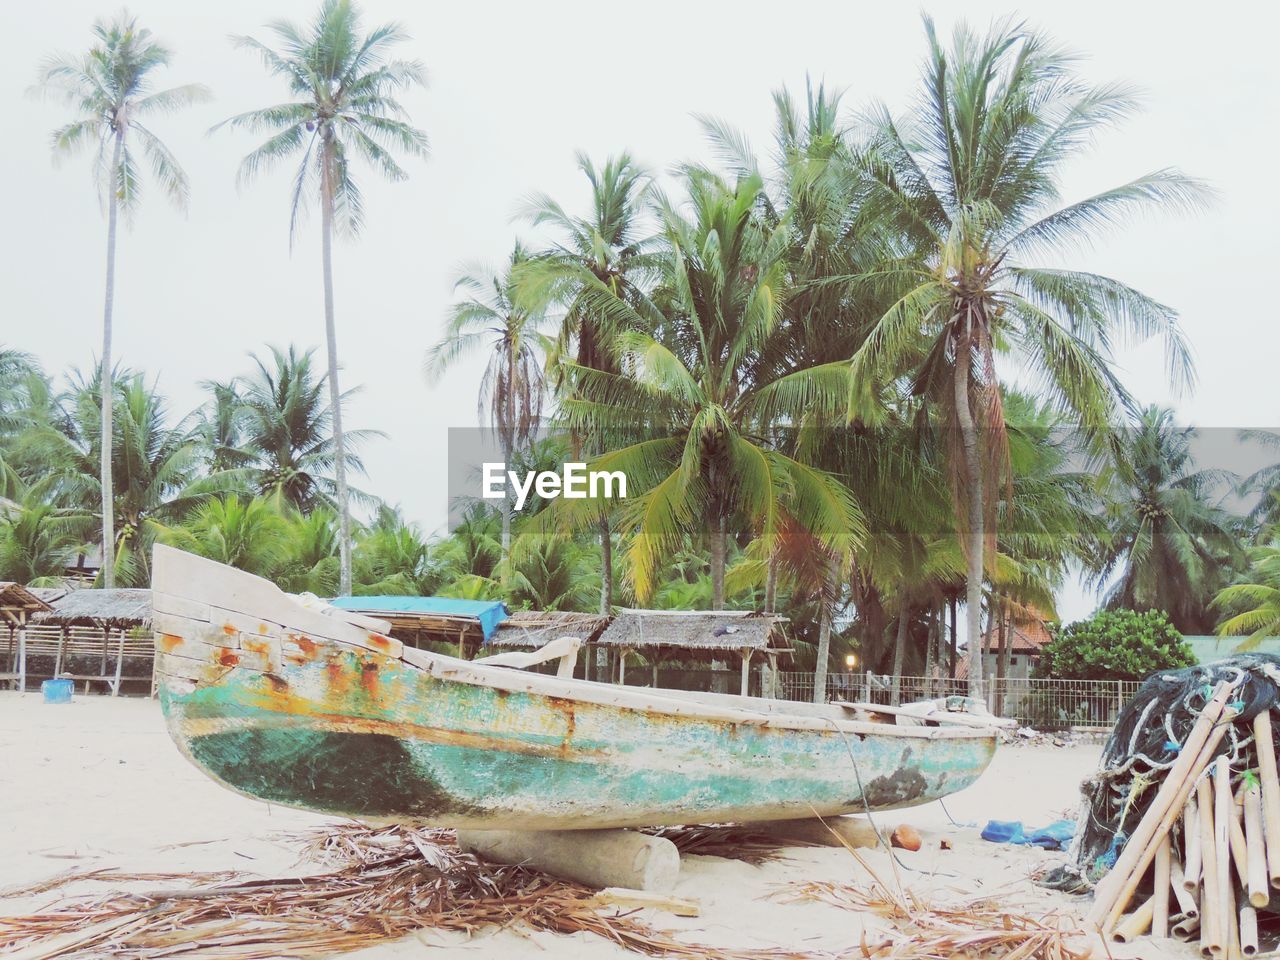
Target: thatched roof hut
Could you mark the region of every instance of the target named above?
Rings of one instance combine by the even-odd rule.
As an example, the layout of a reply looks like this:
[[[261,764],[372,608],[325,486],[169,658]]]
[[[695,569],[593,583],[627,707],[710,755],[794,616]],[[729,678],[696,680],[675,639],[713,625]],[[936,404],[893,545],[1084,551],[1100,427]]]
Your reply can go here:
[[[790,652],[781,627],[786,619],[777,615],[742,611],[682,611],[621,609],[597,640],[598,644],[638,650],[660,648],[673,655],[683,654],[703,657],[728,652],[739,653],[744,650],[756,652]]]
[[[741,658],[741,690],[746,695],[751,659],[768,658],[771,673],[776,669],[777,656],[791,652],[783,631],[786,618],[773,614],[744,611],[675,611],[630,609],[622,608],[595,642],[600,646],[618,651],[618,681],[622,682],[625,675],[625,653],[629,650],[643,651],[655,662],[660,659],[691,660],[723,660],[736,656]]]
[[[26,625],[31,617],[49,609],[47,603],[26,587],[14,582],[0,580],[0,627],[5,644],[5,651],[0,660],[0,681],[13,683],[18,691],[25,688],[26,674],[25,635]]]
[[[577,637],[585,643],[594,643],[610,622],[610,616],[601,614],[555,611],[516,611],[500,624],[495,634],[486,644],[486,648],[523,649],[536,649],[553,640],[563,636]]]
[[[33,622],[50,626],[87,626],[125,630],[150,627],[152,610],[150,589],[141,588],[119,588],[115,589],[83,589],[71,590],[52,601],[50,610],[37,616]]]

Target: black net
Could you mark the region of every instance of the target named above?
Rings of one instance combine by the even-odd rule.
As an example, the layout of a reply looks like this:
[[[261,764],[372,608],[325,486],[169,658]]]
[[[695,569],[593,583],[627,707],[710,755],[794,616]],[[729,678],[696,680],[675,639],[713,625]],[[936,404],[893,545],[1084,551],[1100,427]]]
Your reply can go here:
[[[1083,796],[1070,864],[1045,877],[1045,885],[1074,890],[1087,889],[1111,868],[1127,837],[1141,820],[1219,681],[1235,683],[1230,706],[1237,712],[1214,755],[1228,755],[1234,786],[1243,778],[1256,775],[1257,763],[1253,743],[1253,719],[1258,713],[1273,708],[1280,699],[1280,657],[1262,654],[1245,654],[1186,669],[1153,674],[1141,686],[1131,701],[1123,707],[1104,749],[1097,773],[1082,785]],[[1280,733],[1280,723],[1275,723],[1272,730]]]

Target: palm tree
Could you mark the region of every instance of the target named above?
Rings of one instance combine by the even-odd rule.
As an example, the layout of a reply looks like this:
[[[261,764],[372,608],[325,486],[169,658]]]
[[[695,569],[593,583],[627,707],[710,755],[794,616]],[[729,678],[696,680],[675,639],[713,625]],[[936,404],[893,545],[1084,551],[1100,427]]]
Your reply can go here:
[[[1188,382],[1192,368],[1172,310],[1117,280],[1095,274],[1034,265],[1033,255],[1085,239],[1145,206],[1190,207],[1205,198],[1204,187],[1172,170],[1159,171],[1066,206],[1058,207],[1061,168],[1100,130],[1133,111],[1134,96],[1120,85],[1089,87],[1070,74],[1071,59],[1037,33],[1003,23],[981,38],[964,26],[957,28],[950,52],[942,48],[929,19],[925,21],[930,50],[920,106],[905,126],[881,107],[871,116],[872,141],[860,158],[867,179],[866,210],[902,238],[903,254],[852,278],[847,287],[891,290],[894,298],[852,360],[851,416],[876,417],[879,385],[909,376],[915,393],[943,409],[947,433],[953,437],[952,476],[967,563],[966,592],[971,693],[981,695],[980,624],[984,559],[994,507],[993,487],[1008,479],[1004,425],[995,358],[998,351],[1011,351],[1093,438],[1101,438],[1121,411],[1124,395],[1110,368],[1111,346],[1118,339],[1164,335],[1173,379]]]
[[[564,308],[555,353],[574,356],[577,365],[588,369],[617,371],[617,349],[612,337],[615,332],[607,316],[593,309],[583,294],[585,277],[603,285],[628,302],[635,302],[654,263],[648,252],[652,242],[643,227],[643,204],[650,182],[646,173],[625,153],[608,158],[602,168],[597,169],[588,156],[579,153],[578,166],[591,186],[590,216],[572,217],[554,199],[542,194],[531,199],[522,214],[535,227],[550,226],[556,229],[557,241],[526,264],[517,280],[533,300],[548,299]],[[612,534],[607,511],[602,509],[600,518],[601,566],[600,610],[607,614],[613,606]],[[598,447],[602,438],[590,438],[588,442]],[[540,284],[547,287],[546,293],[535,290]]]
[[[189,519],[164,531],[160,538],[172,545],[263,577],[273,577],[288,559],[288,521],[278,511],[272,501],[260,497],[244,500],[233,494],[223,497],[211,498],[200,505]]]
[[[425,83],[421,63],[389,58],[390,49],[408,38],[399,26],[390,22],[362,34],[359,11],[349,0],[324,0],[314,22],[306,29],[281,20],[269,25],[280,46],[278,51],[250,37],[236,38],[237,46],[258,52],[270,74],[283,78],[296,99],[234,116],[220,125],[272,135],[241,162],[240,177],[245,180],[289,157],[301,156],[291,199],[290,242],[311,194],[317,192],[321,210],[322,255],[328,376],[334,435],[336,495],[340,519],[340,591],[350,594],[352,534],[347,481],[333,290],[331,247],[335,227],[353,237],[363,223],[363,202],[353,175],[353,161],[361,157],[389,179],[399,181],[408,176],[393,154],[398,150],[416,156],[426,156],[428,138],[404,119],[408,115],[396,97],[401,91]]]
[[[433,554],[432,547],[417,525],[406,521],[399,510],[383,505],[378,511],[373,521],[357,542],[354,561],[357,591],[366,594],[379,594],[424,596],[433,594],[441,584],[440,564]]]
[[[570,426],[587,435],[644,428],[650,437],[596,457],[593,468],[622,471],[629,479],[628,499],[622,510],[625,527],[635,532],[629,544],[630,570],[638,600],[645,603],[654,593],[658,562],[701,530],[710,541],[713,607],[724,605],[727,529],[749,531],[771,545],[788,518],[815,535],[825,549],[844,558],[861,533],[861,518],[848,492],[835,478],[779,451],[766,437],[782,417],[798,419],[820,400],[828,405],[847,388],[847,369],[800,368],[778,379],[761,377],[760,358],[770,353],[785,295],[784,230],[765,225],[754,215],[764,187],[758,175],[746,176],[732,186],[705,170],[686,170],[690,212],[688,218],[664,201],[658,209],[663,226],[661,281],[652,296],[633,305],[616,296],[606,284],[589,280],[582,295],[616,327],[622,374],[565,364],[574,388],[561,402]],[[556,502],[566,514],[575,508],[567,501]]]
[[[303,514],[296,513],[278,497],[272,497],[279,511],[290,519],[286,538],[288,557],[275,574],[275,580],[285,590],[296,593],[308,592],[323,596],[334,596],[338,590],[338,549],[337,538],[338,518],[335,512],[326,506],[320,505]]]
[[[1232,570],[1241,564],[1242,524],[1218,503],[1222,493],[1231,487],[1232,478],[1220,471],[1196,468],[1193,453],[1194,429],[1176,427],[1171,410],[1152,406],[1143,411],[1130,438],[1123,472],[1117,471],[1108,509],[1109,536],[1092,577],[1094,584],[1106,584],[1119,574],[1105,599],[1111,609],[1164,610],[1177,630],[1195,634],[1207,632],[1215,622],[1207,607],[1215,594],[1230,581]]]
[[[239,479],[233,474],[201,474],[201,448],[185,423],[171,426],[166,401],[138,374],[121,374],[114,383],[115,408],[112,462],[115,542],[103,551],[102,583],[107,581],[107,563],[112,562],[112,581],[124,586],[141,586],[149,581],[149,549],[155,538],[170,525],[179,522],[209,497],[233,488]],[[63,401],[66,407],[65,420],[59,426],[43,426],[32,440],[58,480],[62,495],[85,503],[99,500],[97,465],[100,461],[100,436],[97,431],[102,393],[98,370],[91,377],[75,379]]]
[[[1250,550],[1250,567],[1242,581],[1222,589],[1214,599],[1212,606],[1224,613],[1217,632],[1224,636],[1249,633],[1249,642],[1239,650],[1253,649],[1262,639],[1280,634],[1280,549],[1275,540],[1275,527],[1270,530],[1270,542],[1256,546]]]
[[[286,351],[271,346],[269,359],[253,356],[255,372],[237,381],[240,443],[249,456],[246,467],[254,493],[277,497],[305,513],[322,504],[339,504],[344,495],[369,499],[365,494],[342,485],[347,472],[365,473],[358,447],[371,438],[383,436],[378,430],[347,430],[343,447],[338,447],[335,406],[325,400],[327,375],[318,375],[312,361],[314,350],[300,352],[292,345]],[[355,391],[350,389],[338,398],[344,404]]]
[[[244,439],[245,410],[238,382],[234,379],[226,382],[206,381],[200,385],[208,393],[208,401],[194,413],[195,430],[204,453],[207,469],[212,472],[241,470],[253,461],[253,453],[245,448]]]
[[[47,475],[29,486],[19,480],[11,502],[0,502],[0,579],[35,586],[51,585],[64,577],[71,555],[92,537],[96,521],[94,515],[71,506],[59,505],[58,476]]]
[[[476,265],[464,271],[454,285],[469,295],[451,308],[444,337],[429,351],[424,369],[429,382],[435,382],[462,357],[480,350],[488,354],[486,370],[480,384],[477,405],[479,419],[489,421],[505,463],[512,464],[516,453],[526,447],[534,438],[541,423],[547,390],[542,357],[548,347],[542,329],[546,322],[545,304],[530,300],[517,286],[518,269],[529,260],[527,252],[517,243],[505,270],[500,274]],[[511,509],[508,497],[502,512],[502,558],[509,558],[511,542]]]
[[[131,143],[136,140],[159,185],[179,207],[185,208],[189,191],[187,177],[167,147],[142,121],[152,115],[172,111],[208,98],[207,88],[193,84],[153,92],[150,74],[169,63],[170,51],[153,39],[150,31],[124,12],[111,21],[96,21],[93,30],[96,42],[85,55],[54,55],[41,66],[36,89],[59,96],[77,111],[77,118],[54,131],[51,142],[56,155],[72,154],[96,143],[95,173],[100,196],[106,199],[108,224],[102,348],[99,360],[101,380],[109,381],[113,367],[112,353],[116,239],[118,213],[129,216],[140,202],[142,171]],[[110,588],[115,581],[111,550],[114,543],[112,461],[113,412],[111,390],[102,395],[100,476],[104,585]]]

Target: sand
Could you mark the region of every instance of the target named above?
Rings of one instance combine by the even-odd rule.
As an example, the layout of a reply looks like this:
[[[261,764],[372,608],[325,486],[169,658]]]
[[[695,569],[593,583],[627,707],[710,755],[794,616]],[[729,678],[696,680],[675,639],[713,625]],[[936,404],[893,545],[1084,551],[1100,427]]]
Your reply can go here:
[[[0,693],[0,890],[26,884],[72,868],[112,867],[135,871],[239,870],[275,874],[296,868],[297,846],[280,838],[282,833],[324,824],[327,818],[243,798],[218,786],[186,761],[168,738],[157,702],[132,698],[78,697],[69,705],[45,705],[36,694]],[[1020,820],[1033,827],[1074,812],[1079,784],[1097,764],[1099,745],[1003,747],[978,784],[944,802],[876,817],[882,829],[910,822],[926,840],[918,854],[899,851],[904,885],[940,899],[959,899],[987,893],[1012,911],[1039,913],[1055,910],[1082,913],[1086,902],[1038,888],[1028,880],[1029,873],[1061,855],[983,842],[977,832],[988,819]],[[779,902],[778,895],[798,883],[815,880],[864,884],[870,879],[845,850],[791,847],[783,860],[758,866],[718,858],[686,856],[675,895],[699,899],[703,916],[683,919],[651,910],[648,920],[691,941],[726,947],[776,946],[815,951],[847,951],[858,943],[863,921],[874,927],[875,920],[825,904]],[[421,957],[597,958],[635,956],[594,937],[502,932],[466,940],[425,931],[420,936],[349,955],[369,960]],[[1146,942],[1127,952],[1111,948],[1116,957],[1190,957],[1196,954],[1181,944]],[[867,851],[868,862],[888,875],[889,863],[883,851]],[[0,913],[15,913],[31,904],[0,900]]]

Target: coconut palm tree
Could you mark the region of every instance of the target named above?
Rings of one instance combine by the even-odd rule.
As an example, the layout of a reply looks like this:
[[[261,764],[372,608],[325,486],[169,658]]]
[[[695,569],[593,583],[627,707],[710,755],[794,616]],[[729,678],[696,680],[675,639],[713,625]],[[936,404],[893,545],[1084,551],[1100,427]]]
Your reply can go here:
[[[529,261],[529,254],[517,243],[502,274],[477,265],[463,271],[454,286],[468,296],[450,309],[444,337],[428,352],[425,367],[426,378],[433,383],[463,357],[480,351],[488,355],[486,370],[480,384],[477,403],[478,417],[490,423],[505,463],[512,465],[517,452],[523,450],[534,438],[540,426],[548,392],[543,360],[549,343],[543,329],[547,322],[545,303],[533,300],[517,287],[518,269]],[[511,510],[509,499],[503,500],[501,545],[503,560],[509,558],[511,543]]]
[[[253,356],[254,372],[237,381],[239,424],[241,449],[249,454],[245,467],[252,490],[262,496],[275,496],[305,513],[320,505],[338,505],[344,495],[372,500],[340,479],[349,472],[362,475],[365,469],[357,451],[364,442],[384,434],[370,430],[346,430],[344,446],[338,446],[335,410],[326,374],[318,373],[313,363],[313,351],[299,351],[291,345],[286,351],[271,346],[269,358]],[[355,391],[350,389],[339,397],[344,404]]]
[[[1134,95],[1118,84],[1090,88],[1071,73],[1071,59],[1040,34],[1003,22],[984,37],[961,25],[947,50],[926,18],[929,53],[920,103],[909,121],[898,121],[882,106],[870,116],[871,141],[859,159],[868,180],[865,211],[902,237],[904,253],[852,278],[847,288],[891,290],[894,298],[852,359],[851,416],[874,418],[881,408],[877,394],[883,384],[909,377],[915,393],[944,410],[960,526],[967,559],[966,595],[971,691],[981,694],[980,625],[983,572],[995,502],[992,489],[1009,478],[996,361],[997,352],[1011,352],[1044,386],[1047,394],[1097,440],[1122,412],[1124,393],[1111,371],[1111,348],[1117,340],[1164,336],[1172,376],[1179,384],[1189,382],[1192,367],[1172,310],[1115,278],[1041,265],[1036,256],[1048,256],[1145,207],[1188,208],[1204,200],[1204,187],[1172,170],[1160,170],[1074,203],[1058,207],[1062,167],[1088,144],[1098,131],[1133,112]]]
[[[93,514],[71,506],[59,505],[58,476],[49,474],[29,486],[19,480],[11,500],[0,503],[0,579],[40,587],[59,581],[64,577],[72,554],[92,539],[96,520]]]
[[[209,497],[233,489],[240,479],[233,474],[201,474],[201,449],[186,422],[172,426],[166,401],[139,374],[123,373],[114,382],[115,404],[113,455],[115,543],[104,551],[101,580],[105,583],[108,558],[113,558],[113,582],[123,586],[140,586],[149,582],[149,550],[157,535],[186,516]],[[60,494],[84,505],[99,500],[98,471],[100,438],[101,382],[97,369],[90,377],[75,377],[63,401],[66,419],[57,426],[42,426],[31,440],[58,479]]]
[[[352,533],[346,474],[346,440],[342,424],[331,251],[334,229],[354,237],[363,223],[363,199],[354,177],[354,161],[361,158],[390,180],[401,181],[408,175],[395,158],[396,151],[423,158],[427,151],[427,135],[406,121],[407,112],[397,98],[400,92],[425,83],[420,62],[390,58],[391,49],[408,38],[400,26],[390,23],[362,32],[359,11],[349,0],[324,0],[314,21],[305,28],[281,20],[268,25],[278,41],[278,50],[250,37],[237,37],[236,45],[259,54],[268,72],[285,80],[294,99],[232,117],[221,125],[271,136],[241,162],[240,178],[247,179],[287,158],[301,157],[293,182],[290,227],[291,240],[312,194],[320,204],[325,323],[337,501],[340,518],[340,591],[350,594]]]
[[[566,364],[573,387],[561,403],[569,424],[590,435],[643,428],[648,437],[597,457],[593,468],[622,471],[628,478],[628,498],[620,513],[633,535],[629,543],[630,573],[638,600],[647,602],[655,590],[658,563],[693,534],[704,533],[710,544],[713,607],[724,605],[728,529],[748,531],[771,545],[787,518],[815,534],[824,548],[844,558],[861,533],[861,517],[847,490],[835,478],[779,451],[766,437],[781,418],[801,418],[819,399],[829,405],[847,389],[847,368],[825,369],[803,367],[778,379],[761,378],[760,358],[770,352],[785,296],[785,229],[766,225],[755,214],[764,187],[758,175],[747,176],[732,185],[705,170],[686,170],[689,215],[663,200],[657,210],[662,223],[661,280],[651,297],[632,304],[616,296],[606,284],[587,280],[583,296],[619,330],[620,374]],[[576,512],[570,501],[557,502],[563,513]]]
[[[528,202],[522,216],[534,227],[550,226],[556,231],[555,242],[523,266],[517,279],[529,299],[549,301],[564,308],[554,355],[573,356],[577,365],[589,369],[616,371],[618,360],[613,328],[607,316],[593,309],[582,295],[586,277],[609,288],[614,295],[635,303],[653,266],[652,240],[645,228],[644,203],[651,180],[626,152],[609,158],[599,170],[586,155],[579,153],[576,162],[591,186],[590,215],[585,217],[571,216],[551,197],[539,194]],[[600,610],[607,614],[613,605],[613,546],[608,514],[602,503],[600,520],[601,564]],[[574,438],[599,449],[602,438]]]
[[[1217,632],[1224,637],[1249,633],[1249,642],[1240,650],[1253,649],[1262,639],[1280,634],[1280,547],[1276,541],[1276,529],[1271,527],[1269,541],[1250,549],[1248,572],[1242,576],[1241,581],[1221,590],[1213,600],[1213,607],[1223,614]]]
[[[1143,411],[1127,442],[1125,470],[1116,472],[1108,506],[1109,535],[1091,578],[1096,585],[1112,583],[1105,601],[1109,609],[1164,610],[1180,632],[1198,634],[1213,628],[1215,617],[1207,610],[1214,595],[1231,580],[1232,572],[1242,566],[1243,523],[1221,505],[1221,498],[1232,486],[1233,477],[1218,470],[1198,469],[1193,455],[1194,429],[1175,426],[1172,410],[1153,406]]]
[[[56,157],[95,147],[95,180],[107,209],[107,250],[100,375],[105,382],[113,369],[113,322],[117,220],[121,211],[128,217],[140,202],[143,173],[139,162],[145,159],[159,185],[179,207],[186,207],[189,189],[186,175],[170,151],[144,120],[208,99],[208,89],[195,83],[156,91],[152,85],[152,73],[169,63],[171,53],[132,17],[123,12],[110,21],[97,21],[92,29],[96,41],[85,55],[54,54],[41,67],[35,90],[60,97],[78,113],[75,119],[53,132],[52,144]],[[116,540],[113,527],[112,438],[113,398],[109,390],[102,396],[100,477],[104,586],[115,583],[111,549]]]
[[[206,460],[206,468],[211,472],[217,472],[243,469],[253,461],[253,453],[245,448],[244,437],[245,410],[238,382],[234,379],[226,382],[207,380],[200,385],[208,395],[207,401],[194,414],[194,428]]]
[[[243,500],[234,494],[209,499],[195,509],[190,518],[165,530],[159,538],[172,545],[263,577],[274,577],[287,561],[289,553],[288,531],[289,522],[276,508],[276,504],[267,498],[257,497]]]
[[[357,542],[354,562],[357,587],[359,593],[422,596],[431,595],[442,585],[441,564],[433,554],[432,547],[417,525],[406,521],[399,509],[383,505]]]

